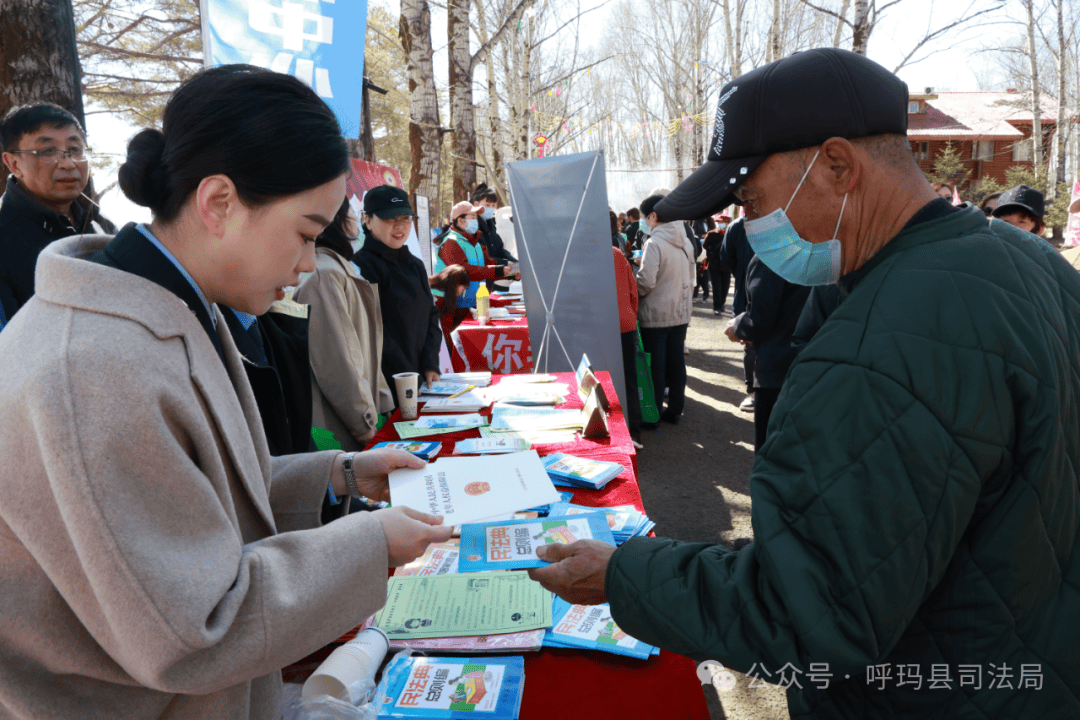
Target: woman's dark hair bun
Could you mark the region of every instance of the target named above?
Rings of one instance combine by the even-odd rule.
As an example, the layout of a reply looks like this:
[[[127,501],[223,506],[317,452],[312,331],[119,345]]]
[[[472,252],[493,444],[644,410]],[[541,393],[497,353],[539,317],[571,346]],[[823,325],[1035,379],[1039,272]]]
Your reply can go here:
[[[130,200],[138,205],[147,207],[156,212],[159,208],[157,207],[168,186],[168,172],[164,165],[165,135],[158,129],[144,129],[135,135],[128,143],[126,160],[118,171],[118,182],[122,191]]]

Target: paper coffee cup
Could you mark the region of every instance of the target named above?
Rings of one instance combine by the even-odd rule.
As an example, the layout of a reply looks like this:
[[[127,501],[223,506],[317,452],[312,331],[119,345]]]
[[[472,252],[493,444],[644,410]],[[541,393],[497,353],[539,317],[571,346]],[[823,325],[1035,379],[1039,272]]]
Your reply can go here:
[[[393,374],[399,405],[404,419],[409,420],[416,419],[418,415],[417,404],[419,374],[414,372]]]
[[[383,631],[376,628],[367,628],[359,633],[355,639],[336,649],[316,670],[303,686],[301,700],[307,701],[317,696],[327,695],[354,705],[363,702],[374,688],[376,674],[389,648],[389,640]]]

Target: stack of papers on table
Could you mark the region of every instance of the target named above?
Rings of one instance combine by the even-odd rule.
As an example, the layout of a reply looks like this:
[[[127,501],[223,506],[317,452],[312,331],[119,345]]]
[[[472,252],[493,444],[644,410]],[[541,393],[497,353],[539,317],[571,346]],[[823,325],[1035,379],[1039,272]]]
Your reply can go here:
[[[420,413],[443,412],[455,412],[474,413],[485,407],[489,406],[491,402],[483,393],[476,390],[471,390],[456,397],[433,397],[427,400],[420,409]]]
[[[420,442],[408,441],[391,441],[377,444],[368,449],[392,449],[403,450],[412,454],[426,461],[429,461],[438,455],[442,448],[442,443],[435,441]]]
[[[480,427],[481,437],[488,438],[495,438],[505,435],[510,435],[523,438],[531,444],[547,444],[571,442],[575,441],[578,428],[556,429],[552,430],[508,429],[494,429],[490,427]]]
[[[449,382],[441,380],[433,383],[428,387],[426,383],[421,383],[419,388],[420,392],[420,397],[422,400],[426,396],[449,396],[470,389],[471,384],[463,383]]]
[[[555,596],[553,603],[553,627],[545,633],[543,645],[547,647],[583,648],[643,659],[659,654],[659,649],[641,642],[623,632],[613,620],[608,603],[594,606],[573,605]]]
[[[499,454],[524,451],[530,449],[530,443],[522,437],[508,433],[501,437],[493,438],[466,439],[458,441],[455,445],[453,454]]]
[[[537,556],[536,551],[541,545],[556,544],[570,544],[579,540],[594,539],[612,545],[616,545],[604,512],[595,512],[559,517],[551,514],[546,518],[489,522],[463,525],[461,531],[461,553],[457,562],[461,572],[488,572],[494,570],[511,570],[540,567],[550,564]]]
[[[528,384],[553,382],[557,380],[557,376],[551,374],[531,373],[520,373],[522,374],[504,375],[499,384],[504,385],[508,383],[523,383]]]
[[[467,573],[420,576],[391,577],[388,581],[387,603],[372,619],[370,626],[383,630],[391,640],[405,640],[472,636],[523,632],[551,627],[551,594],[529,578],[525,571],[492,573]]]
[[[400,438],[406,440],[433,435],[453,433],[477,429],[476,424],[457,425],[441,427],[423,427],[429,425],[431,420],[438,417],[449,417],[459,422],[472,422],[472,420],[461,420],[473,417],[469,415],[452,415],[450,416],[432,416],[414,421],[395,422],[394,427]],[[476,417],[481,417],[481,423],[486,423],[482,416],[476,415]],[[483,425],[479,425],[481,432],[483,431]],[[416,423],[423,423],[419,428]],[[441,420],[438,424],[442,425]]]
[[[603,489],[608,482],[624,472],[625,468],[617,463],[588,459],[557,452],[543,458],[543,464],[548,474],[555,483],[563,486],[580,487],[594,489]]]
[[[468,653],[478,653],[538,650],[542,645],[545,629],[533,629],[516,632],[466,636],[396,639],[390,641],[390,649],[398,650],[408,647],[417,650]],[[430,544],[423,556],[412,562],[395,570],[395,577],[458,574],[459,543],[456,539],[443,543]],[[365,628],[370,626],[373,617],[360,627]]]
[[[423,417],[413,422],[413,427],[417,430],[426,430],[450,428],[478,428],[486,424],[486,419],[478,413],[456,415],[431,415]]]
[[[583,420],[583,413],[578,409],[564,409],[521,407],[505,405],[497,405],[493,407],[491,425],[492,429],[499,429],[519,431],[530,430],[580,430]]]
[[[491,371],[474,371],[472,372],[448,373],[441,375],[440,381],[448,383],[464,385],[473,385],[477,387],[485,387],[491,384]]]
[[[608,524],[616,543],[620,545],[632,537],[639,536],[646,536],[656,525],[643,513],[639,511],[632,505],[627,505],[608,507],[591,507],[571,504],[566,502],[552,504],[549,510],[549,516],[567,516],[602,511],[607,515]]]
[[[391,500],[394,505],[405,505],[421,511],[443,516],[445,525],[458,525],[498,518],[539,505],[559,501],[559,496],[535,451],[475,457],[443,457],[420,469],[402,468],[390,472],[389,479]]]
[[[564,403],[569,393],[569,386],[564,383],[501,383],[488,391],[489,396],[499,403],[530,406],[539,405],[554,405]]]
[[[485,718],[491,720],[516,720],[519,716],[524,684],[524,661],[522,657],[463,658],[451,657],[430,658],[413,656],[395,659],[387,667],[384,674],[385,695],[380,698],[378,718],[422,717],[427,718]]]

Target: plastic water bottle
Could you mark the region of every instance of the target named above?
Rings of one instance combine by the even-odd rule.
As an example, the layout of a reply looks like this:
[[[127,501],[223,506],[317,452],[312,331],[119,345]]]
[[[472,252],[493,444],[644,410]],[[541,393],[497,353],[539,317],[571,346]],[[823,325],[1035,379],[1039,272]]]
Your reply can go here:
[[[481,282],[476,293],[476,297],[477,319],[481,325],[487,325],[490,321],[490,305],[489,292],[485,284]]]

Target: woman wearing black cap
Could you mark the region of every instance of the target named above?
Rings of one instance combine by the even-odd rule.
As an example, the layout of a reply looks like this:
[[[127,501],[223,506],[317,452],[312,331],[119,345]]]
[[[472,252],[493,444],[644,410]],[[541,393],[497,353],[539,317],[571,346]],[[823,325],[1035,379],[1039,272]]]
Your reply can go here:
[[[405,190],[384,184],[368,191],[364,198],[365,242],[353,258],[365,279],[377,286],[380,298],[383,333],[382,372],[396,400],[396,386],[392,375],[414,371],[428,384],[439,379],[439,356],[441,341],[439,318],[424,263],[405,246],[413,229],[412,222],[415,215]]]

